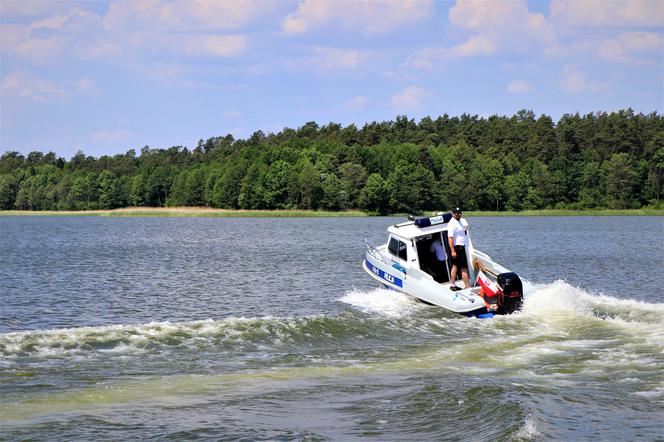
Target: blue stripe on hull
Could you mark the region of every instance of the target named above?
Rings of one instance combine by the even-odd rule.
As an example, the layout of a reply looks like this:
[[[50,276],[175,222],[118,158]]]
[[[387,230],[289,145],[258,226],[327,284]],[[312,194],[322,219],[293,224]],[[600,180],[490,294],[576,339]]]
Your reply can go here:
[[[403,288],[403,281],[395,276],[390,274],[375,266],[371,263],[369,261],[365,260],[368,269],[376,275],[382,279],[394,285]]]

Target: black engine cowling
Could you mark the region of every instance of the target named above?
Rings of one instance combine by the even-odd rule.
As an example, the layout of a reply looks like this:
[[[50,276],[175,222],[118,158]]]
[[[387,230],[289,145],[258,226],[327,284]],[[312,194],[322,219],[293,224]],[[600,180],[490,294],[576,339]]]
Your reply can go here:
[[[505,314],[513,313],[521,308],[523,300],[523,286],[518,274],[511,272],[498,274],[497,283],[501,290],[499,297],[499,309],[500,313]]]

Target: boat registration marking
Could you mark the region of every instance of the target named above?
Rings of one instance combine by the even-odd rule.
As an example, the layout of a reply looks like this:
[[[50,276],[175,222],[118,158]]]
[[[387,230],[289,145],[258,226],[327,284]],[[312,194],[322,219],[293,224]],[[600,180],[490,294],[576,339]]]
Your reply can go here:
[[[370,270],[381,278],[390,283],[399,287],[403,287],[403,282],[401,279],[394,276],[378,268],[368,261],[367,263]]]

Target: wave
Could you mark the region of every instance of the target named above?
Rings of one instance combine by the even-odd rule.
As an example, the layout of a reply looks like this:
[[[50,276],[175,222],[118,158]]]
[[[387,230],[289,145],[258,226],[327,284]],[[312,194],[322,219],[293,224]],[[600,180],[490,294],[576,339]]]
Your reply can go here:
[[[520,339],[561,338],[571,346],[575,336],[583,336],[586,342],[593,335],[604,341],[610,336],[627,336],[664,351],[664,304],[623,299],[587,292],[561,280],[548,284],[526,284],[523,310],[513,315],[485,320],[470,319],[416,301],[398,292],[382,289],[348,291],[338,300],[350,307],[333,316],[283,317],[234,317],[182,322],[154,322],[132,325],[115,325],[15,332],[0,334],[0,356],[7,360],[26,357],[45,359],[95,355],[117,356],[142,354],[169,349],[251,352],[272,351],[289,347],[323,347],[353,340],[368,340],[389,341],[410,335],[411,342],[432,336],[437,339],[453,340],[460,336],[489,335],[506,344],[519,345]],[[553,352],[552,348],[540,345],[535,352]]]
[[[650,303],[636,300],[617,298],[602,294],[596,294],[571,285],[564,281],[561,280],[546,284],[536,284],[524,281],[524,305],[522,311],[515,315],[520,317],[529,316],[593,316],[605,319],[622,319],[626,321],[632,320],[647,323],[661,323],[664,316],[664,303]],[[374,313],[390,317],[406,317],[424,313],[434,307],[427,306],[414,300],[408,296],[393,290],[385,289],[375,289],[367,291],[354,290],[345,294],[340,300],[366,313]],[[463,316],[454,316],[459,318]]]
[[[588,346],[595,340],[605,343],[612,339],[620,339],[625,347],[645,345],[651,353],[664,354],[664,303],[654,303],[613,297],[589,292],[563,281],[556,281],[548,284],[534,284],[528,282],[524,284],[524,304],[522,310],[512,315],[495,317],[489,320],[471,319],[420,303],[401,293],[390,290],[380,289],[347,293],[341,300],[366,313],[401,320],[397,325],[406,325],[406,329],[435,329],[449,331],[447,337],[474,335],[491,336],[492,344],[517,349],[525,343],[533,343],[529,350],[533,354],[540,352],[549,355],[558,351],[565,353],[565,349],[555,350],[560,347],[577,345]],[[556,340],[565,341],[564,345],[551,345]]]
[[[664,324],[664,303],[655,303],[614,297],[600,293],[594,293],[571,285],[564,281],[560,280],[552,283],[535,285],[531,284],[525,287],[524,304],[521,315],[552,320],[563,319],[599,319],[623,325],[624,327],[641,326],[652,328],[652,326]]]
[[[405,317],[420,313],[426,308],[424,304],[415,302],[409,297],[389,289],[378,288],[369,291],[357,290],[349,291],[339,300],[361,310],[362,312],[372,314],[377,314],[392,318]]]
[[[138,354],[147,353],[159,348],[178,348],[202,351],[209,349],[220,351],[236,349],[244,352],[257,351],[291,345],[315,345],[324,342],[356,337],[364,339],[383,335],[380,331],[354,315],[343,313],[335,317],[328,317],[324,315],[293,318],[283,318],[270,316],[249,318],[237,317],[181,322],[154,322],[132,325],[116,325],[25,331],[0,334],[0,356],[7,358],[28,357],[47,358],[73,357],[92,353],[111,355]]]

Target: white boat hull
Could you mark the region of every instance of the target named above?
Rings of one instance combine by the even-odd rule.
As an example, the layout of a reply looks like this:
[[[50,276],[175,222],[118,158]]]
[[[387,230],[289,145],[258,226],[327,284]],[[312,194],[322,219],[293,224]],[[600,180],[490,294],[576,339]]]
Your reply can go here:
[[[394,266],[390,266],[368,253],[363,265],[366,272],[378,282],[387,287],[406,294],[427,303],[442,307],[453,312],[470,316],[480,315],[487,312],[484,300],[470,288],[456,291],[451,290],[452,283],[440,284],[425,272],[412,270],[400,269]]]

